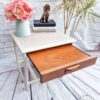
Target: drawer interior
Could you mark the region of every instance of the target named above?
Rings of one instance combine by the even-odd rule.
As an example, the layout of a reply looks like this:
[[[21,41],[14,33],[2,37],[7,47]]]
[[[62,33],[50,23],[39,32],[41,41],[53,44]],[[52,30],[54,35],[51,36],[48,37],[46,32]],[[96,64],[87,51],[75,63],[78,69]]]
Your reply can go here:
[[[96,57],[92,57],[79,49],[75,47],[70,44],[69,45],[65,45],[57,47],[47,49],[34,52],[29,53],[27,54],[32,63],[36,66],[35,67],[39,73],[40,74],[41,82],[45,82],[52,79],[62,76],[65,74],[78,70],[79,70],[90,65],[94,64],[96,60]]]

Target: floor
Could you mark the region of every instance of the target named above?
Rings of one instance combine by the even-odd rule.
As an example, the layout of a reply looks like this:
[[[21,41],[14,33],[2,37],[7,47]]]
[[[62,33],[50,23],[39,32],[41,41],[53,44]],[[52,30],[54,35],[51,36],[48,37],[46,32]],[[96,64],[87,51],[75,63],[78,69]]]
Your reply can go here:
[[[50,81],[48,83],[42,84],[38,83],[34,84],[31,85],[28,91],[25,91],[23,84],[21,81],[20,76],[18,70],[14,70],[3,73],[0,74],[0,100],[100,100],[100,58],[99,56],[95,65],[94,65],[79,71],[75,72],[71,74],[66,75],[61,78]]]

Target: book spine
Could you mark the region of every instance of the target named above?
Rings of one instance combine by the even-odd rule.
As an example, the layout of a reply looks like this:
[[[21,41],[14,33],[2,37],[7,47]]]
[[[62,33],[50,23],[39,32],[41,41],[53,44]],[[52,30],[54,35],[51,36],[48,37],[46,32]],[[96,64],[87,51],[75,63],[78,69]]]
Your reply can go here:
[[[33,27],[33,31],[36,32],[55,32],[56,31],[56,27]]]

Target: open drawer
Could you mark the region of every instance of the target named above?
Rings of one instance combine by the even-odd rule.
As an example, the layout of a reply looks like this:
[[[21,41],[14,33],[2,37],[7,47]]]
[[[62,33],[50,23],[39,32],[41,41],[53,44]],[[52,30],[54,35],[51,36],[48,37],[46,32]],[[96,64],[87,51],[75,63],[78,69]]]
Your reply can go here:
[[[79,49],[75,47],[70,44],[69,45],[65,45],[57,47],[47,49],[34,52],[29,53],[27,54],[29,58],[34,65],[37,71],[39,72],[40,76],[41,83],[46,82],[53,79],[57,78],[69,73],[80,70],[81,69],[89,66],[94,64],[96,61],[96,57],[92,57]]]

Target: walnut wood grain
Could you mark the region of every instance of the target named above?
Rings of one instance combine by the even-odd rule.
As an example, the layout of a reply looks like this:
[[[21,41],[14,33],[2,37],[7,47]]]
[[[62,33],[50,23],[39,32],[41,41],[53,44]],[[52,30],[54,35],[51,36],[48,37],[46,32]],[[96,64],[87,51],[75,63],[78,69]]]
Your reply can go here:
[[[69,45],[65,45],[53,48],[51,48],[35,52],[29,53],[28,52],[28,56],[32,62],[33,63],[40,74],[41,80],[41,82],[45,82],[55,78],[60,77],[66,74],[67,73],[68,73],[81,69],[90,65],[94,64],[96,60],[96,57],[92,57],[89,55],[83,52],[77,48],[71,45],[71,44]],[[78,64],[79,68],[77,69],[75,69],[75,65],[76,67]],[[67,68],[71,70],[70,71],[68,70],[67,69]]]

